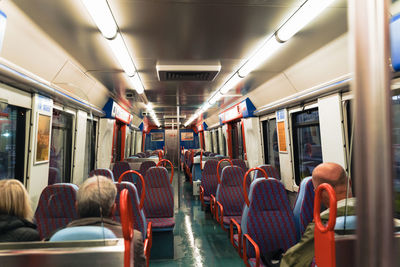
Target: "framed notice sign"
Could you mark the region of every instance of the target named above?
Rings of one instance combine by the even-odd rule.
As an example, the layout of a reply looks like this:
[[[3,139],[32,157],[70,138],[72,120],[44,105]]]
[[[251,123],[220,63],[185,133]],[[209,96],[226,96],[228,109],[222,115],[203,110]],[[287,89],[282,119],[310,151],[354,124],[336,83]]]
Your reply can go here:
[[[35,156],[35,164],[44,163],[49,161],[49,157],[50,137],[50,132],[51,124],[50,126],[51,118],[49,115],[43,115],[45,114],[38,113],[38,122],[36,139]]]
[[[276,112],[277,126],[277,131],[279,148],[279,152],[287,152],[286,136],[285,131],[285,110],[279,110]]]
[[[193,141],[194,137],[193,136],[193,132],[181,132],[181,141]]]
[[[164,133],[162,132],[152,132],[151,135],[151,141],[164,141]]]

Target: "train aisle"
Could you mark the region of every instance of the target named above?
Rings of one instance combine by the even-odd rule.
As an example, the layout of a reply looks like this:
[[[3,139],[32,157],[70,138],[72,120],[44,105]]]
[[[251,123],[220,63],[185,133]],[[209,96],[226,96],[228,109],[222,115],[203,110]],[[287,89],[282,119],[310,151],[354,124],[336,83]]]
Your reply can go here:
[[[181,194],[180,199],[180,208],[178,208],[178,175],[174,174],[175,214],[175,220],[176,224],[174,230],[174,259],[168,260],[150,260],[150,267],[161,266],[194,266],[198,267],[207,266],[227,266],[231,267],[240,266],[244,266],[243,260],[239,256],[230,243],[228,233],[223,231],[219,225],[211,217],[209,212],[204,212],[201,208],[200,201],[192,196],[192,188],[189,182],[185,182],[184,174],[181,172],[180,176],[181,180],[180,189]]]

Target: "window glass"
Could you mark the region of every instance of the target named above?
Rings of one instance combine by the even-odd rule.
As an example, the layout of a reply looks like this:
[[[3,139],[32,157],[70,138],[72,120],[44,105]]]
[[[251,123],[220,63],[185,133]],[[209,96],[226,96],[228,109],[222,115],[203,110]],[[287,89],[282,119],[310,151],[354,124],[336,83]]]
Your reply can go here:
[[[50,164],[49,175],[54,175],[59,176],[51,180],[58,182],[70,183],[71,175],[71,163],[72,141],[72,132],[73,116],[55,109],[53,109],[52,128],[51,136],[50,159]]]
[[[276,119],[271,119],[269,120],[263,121],[262,125],[263,129],[264,150],[264,154],[265,164],[269,164],[275,166],[278,171],[280,170],[279,152],[277,135],[276,124]]]
[[[292,114],[292,117],[294,149],[295,171],[295,176],[296,184],[299,185],[301,180],[306,177],[311,175],[314,168],[323,161],[322,157],[321,142],[319,124],[319,120],[318,109],[313,109],[305,111]]]
[[[25,130],[25,122],[26,114],[24,109],[8,105],[4,110],[0,110],[0,179],[11,179],[9,178],[17,179],[24,183],[24,164]]]
[[[89,173],[94,169],[95,169],[95,155],[96,135],[96,128],[97,122],[95,121],[89,120],[87,121],[86,134],[86,146],[85,157],[84,170],[84,174],[88,177]]]
[[[393,117],[393,142],[394,164],[394,187],[395,201],[394,205],[395,209],[395,217],[400,219],[400,95],[396,95],[392,97]]]

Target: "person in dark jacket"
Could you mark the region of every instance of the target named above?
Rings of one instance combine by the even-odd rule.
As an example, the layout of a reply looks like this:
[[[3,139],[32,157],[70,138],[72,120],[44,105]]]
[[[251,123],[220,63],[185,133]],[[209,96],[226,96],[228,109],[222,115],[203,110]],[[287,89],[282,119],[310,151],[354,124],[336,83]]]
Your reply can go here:
[[[69,223],[66,227],[89,226],[103,226],[109,229],[115,234],[117,238],[123,238],[121,224],[112,220],[112,219],[116,206],[115,202],[117,191],[116,187],[111,180],[103,176],[93,176],[85,181],[80,187],[77,194],[77,203],[76,203],[78,215],[80,218]],[[144,254],[144,246],[142,238],[142,234],[138,231],[134,229],[134,235],[133,239],[134,247],[134,267],[146,266],[146,260]]]
[[[3,180],[0,180],[0,242],[16,242],[39,241],[40,237],[35,225],[32,221],[33,215],[28,194],[22,183],[14,179],[7,179]]]

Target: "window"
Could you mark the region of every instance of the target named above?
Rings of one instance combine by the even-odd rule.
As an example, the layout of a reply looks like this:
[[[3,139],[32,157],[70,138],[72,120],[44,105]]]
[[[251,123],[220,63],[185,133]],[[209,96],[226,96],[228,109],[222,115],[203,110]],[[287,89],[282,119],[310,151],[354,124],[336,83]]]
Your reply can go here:
[[[219,140],[220,146],[219,154],[224,155],[228,154],[226,152],[226,144],[225,133],[222,127],[220,128],[219,128],[218,132],[219,136]]]
[[[117,120],[116,120],[114,128],[114,134],[113,139],[114,137],[113,146],[113,163],[121,161],[122,142],[123,127],[125,126],[123,123]]]
[[[319,124],[318,108],[308,110],[292,114],[293,137],[294,147],[295,178],[296,184],[300,186],[300,181],[304,178],[311,175],[313,170],[318,164],[322,163],[322,157],[321,142]]]
[[[393,180],[394,184],[395,204],[394,202],[395,212],[395,217],[400,219],[400,95],[395,95],[392,97],[393,119],[393,142],[394,164],[394,178]]]
[[[271,119],[262,122],[263,139],[264,143],[264,158],[265,164],[269,164],[275,166],[278,171],[280,170],[279,152],[277,135],[276,124],[276,119]]]
[[[4,109],[0,111],[0,179],[7,179],[11,178],[16,179],[24,183],[24,167],[25,133],[26,113],[25,109],[9,105]]]
[[[89,173],[93,170],[95,169],[95,161],[96,141],[96,137],[97,121],[87,120],[86,135],[86,148],[85,155],[84,170],[84,174],[88,177]]]
[[[71,168],[72,136],[73,116],[67,113],[54,109],[53,108],[52,127],[51,137],[50,156],[50,164],[49,175],[54,175],[55,172],[58,177],[54,181],[60,182],[71,183]]]
[[[231,131],[232,149],[232,158],[237,159],[243,159],[244,161],[244,156],[243,141],[242,132],[241,121],[237,121],[239,122],[233,122],[229,125],[231,125]]]
[[[219,154],[219,142],[218,131],[217,129],[213,131],[213,145],[214,149],[213,152],[217,154]]]

